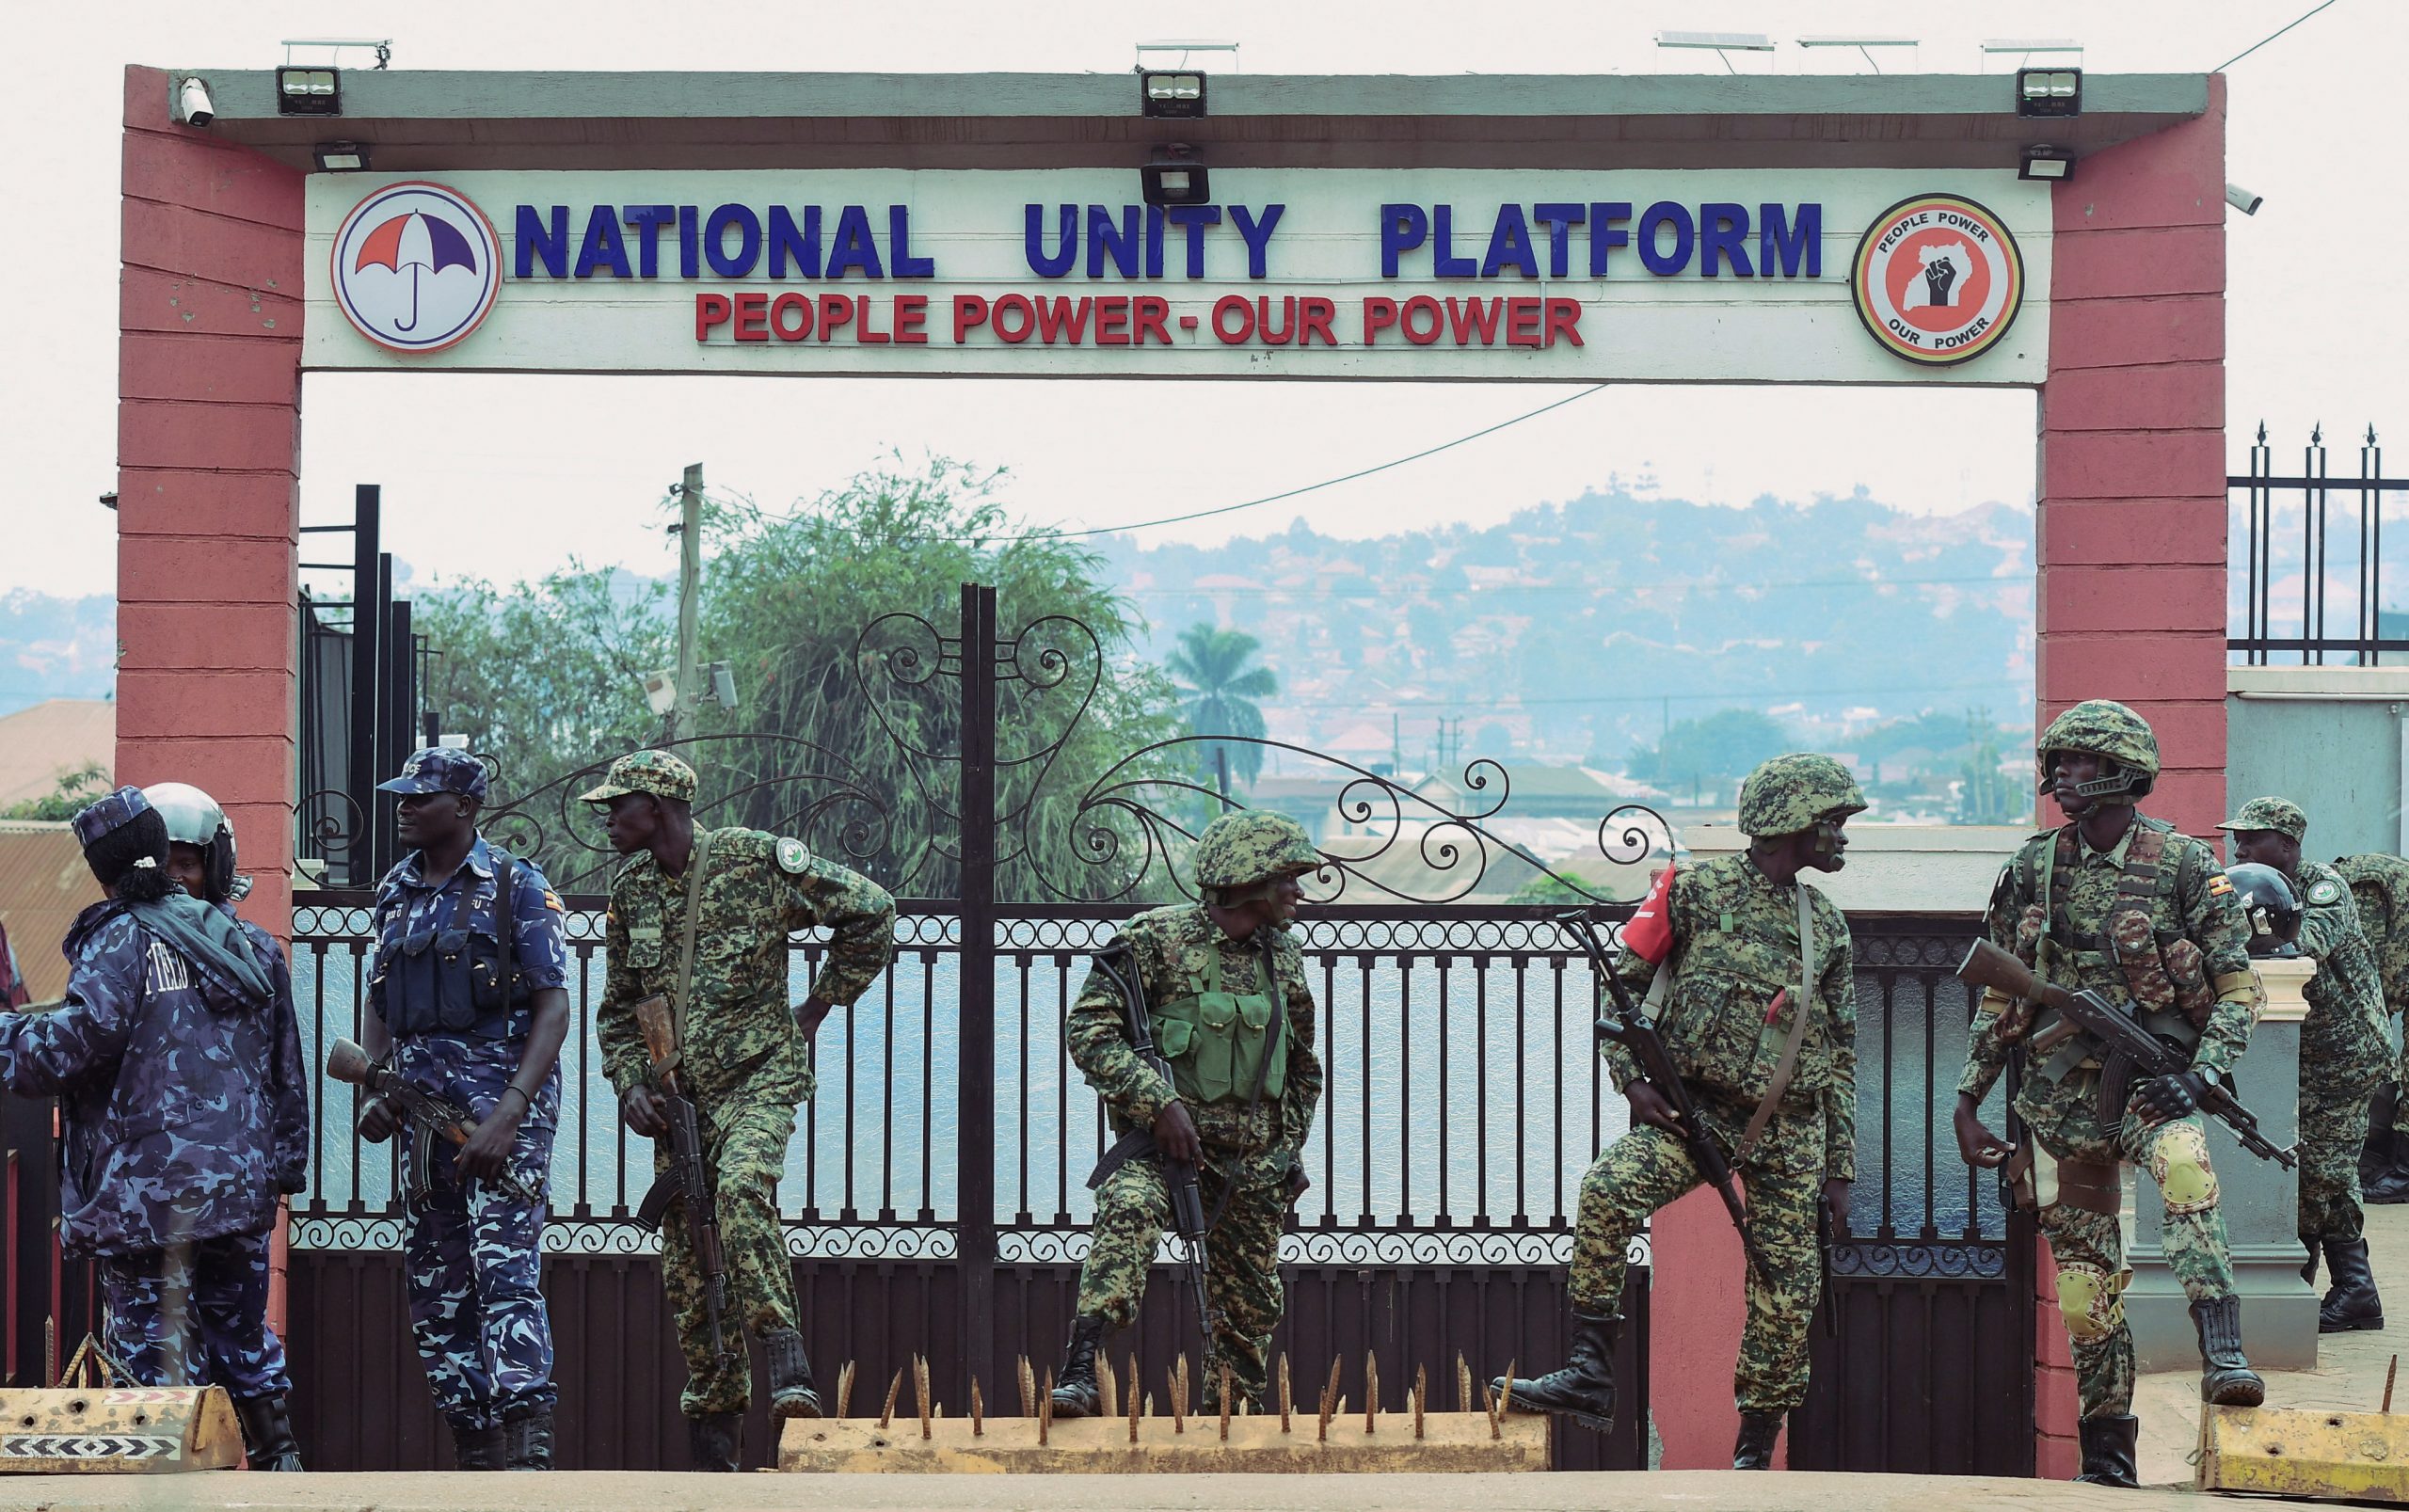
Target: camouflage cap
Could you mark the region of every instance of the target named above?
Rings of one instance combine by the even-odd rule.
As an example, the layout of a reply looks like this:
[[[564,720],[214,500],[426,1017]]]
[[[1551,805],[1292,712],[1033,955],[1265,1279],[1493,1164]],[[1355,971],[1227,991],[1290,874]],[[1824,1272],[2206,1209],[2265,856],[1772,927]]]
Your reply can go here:
[[[630,753],[613,761],[602,783],[579,795],[582,802],[603,804],[629,793],[646,793],[661,798],[692,803],[698,789],[698,779],[693,769],[677,756],[666,752],[647,749]]]
[[[1197,885],[1204,888],[1240,888],[1277,876],[1317,870],[1325,862],[1301,824],[1284,815],[1260,810],[1240,810],[1223,814],[1210,822],[1199,836],[1194,857]]]
[[[102,837],[153,807],[140,787],[122,786],[75,813],[72,820],[72,830],[80,848],[88,850]]]
[[[2071,706],[2050,724],[2038,742],[2036,756],[2046,768],[2049,751],[2077,751],[2101,756],[2153,778],[2160,771],[2161,756],[2153,731],[2146,722],[2131,708],[2114,700],[2093,699]]]
[[[377,785],[377,790],[400,794],[457,793],[483,803],[488,795],[488,780],[484,763],[467,750],[445,747],[430,747],[414,752],[405,762],[399,776]]]
[[[1863,811],[1869,804],[1851,773],[1834,757],[1815,753],[1794,753],[1771,758],[1755,769],[1744,783],[1738,805],[1737,827],[1751,838],[1798,834],[1814,827],[1818,821],[1836,813],[1843,817]]]
[[[2282,834],[2297,842],[2304,838],[2307,822],[2304,810],[2290,802],[2280,797],[2267,796],[2253,799],[2241,805],[2233,818],[2215,827],[2230,832],[2271,831]]]

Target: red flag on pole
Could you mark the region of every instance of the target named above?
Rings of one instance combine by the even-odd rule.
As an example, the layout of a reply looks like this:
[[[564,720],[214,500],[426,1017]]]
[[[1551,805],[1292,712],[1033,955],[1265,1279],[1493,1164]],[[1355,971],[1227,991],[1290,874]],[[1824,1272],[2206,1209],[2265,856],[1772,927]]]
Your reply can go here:
[[[1657,874],[1651,891],[1620,932],[1621,947],[1653,964],[1663,963],[1674,943],[1669,915],[1669,893],[1675,874],[1675,867],[1668,862]]]

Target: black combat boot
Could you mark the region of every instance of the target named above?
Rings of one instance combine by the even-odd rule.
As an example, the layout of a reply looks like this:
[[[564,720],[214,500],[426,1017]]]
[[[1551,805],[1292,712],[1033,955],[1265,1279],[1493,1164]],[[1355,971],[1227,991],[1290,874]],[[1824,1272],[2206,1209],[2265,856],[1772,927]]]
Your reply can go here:
[[[2363,1201],[2371,1204],[2387,1205],[2409,1202],[2409,1133],[2395,1129],[2386,1131],[2387,1162],[2373,1182],[2365,1185]]]
[[[2314,1236],[2304,1234],[2299,1236],[2306,1250],[2306,1257],[2300,1273],[2304,1281],[2313,1286],[2320,1257],[2320,1241]]]
[[[2319,1332],[2327,1333],[2358,1330],[2381,1330],[2385,1325],[2381,1300],[2371,1273],[2368,1242],[2364,1236],[2351,1241],[2325,1240],[2323,1248],[2332,1284],[2321,1302]]]
[[[2241,1299],[2236,1295],[2192,1303],[2191,1310],[2197,1329],[2203,1361],[2202,1399],[2213,1405],[2249,1407],[2260,1405],[2264,1397],[2264,1380],[2251,1369],[2241,1347]]]
[[[535,1405],[515,1409],[505,1416],[500,1429],[503,1436],[504,1463],[509,1471],[550,1471],[553,1467],[553,1415],[550,1406]]]
[[[774,1330],[760,1334],[766,1356],[772,1393],[772,1414],[774,1419],[806,1418],[818,1419],[823,1412],[801,1336],[795,1330]]]
[[[742,1452],[742,1413],[734,1411],[710,1413],[689,1419],[690,1448],[693,1469],[697,1472],[734,1472],[739,1470]]]
[[[1622,1320],[1619,1314],[1591,1313],[1574,1310],[1570,1360],[1565,1367],[1535,1378],[1512,1380],[1508,1408],[1567,1414],[1583,1425],[1603,1433],[1611,1431],[1616,1402],[1612,1358]],[[1505,1393],[1508,1382],[1502,1377],[1492,1379],[1492,1389]]]
[[[236,1398],[234,1403],[246,1441],[247,1461],[253,1470],[279,1472],[301,1472],[303,1466],[282,1395]]]
[[[1783,1413],[1742,1410],[1732,1466],[1735,1471],[1770,1471],[1773,1467],[1774,1451],[1783,1422]]]
[[[1053,1416],[1064,1418],[1084,1418],[1095,1416],[1100,1409],[1100,1393],[1095,1369],[1096,1356],[1106,1331],[1106,1320],[1100,1316],[1081,1315],[1075,1317],[1063,1365],[1056,1377],[1051,1398]]]
[[[455,1468],[461,1471],[501,1471],[505,1467],[506,1447],[504,1428],[500,1422],[478,1425],[466,1424],[455,1419],[447,1418],[454,1447]]]
[[[2136,1448],[2139,1418],[2128,1414],[2115,1416],[2085,1417],[2078,1423],[2082,1467],[2074,1478],[2075,1482],[2137,1489]]]

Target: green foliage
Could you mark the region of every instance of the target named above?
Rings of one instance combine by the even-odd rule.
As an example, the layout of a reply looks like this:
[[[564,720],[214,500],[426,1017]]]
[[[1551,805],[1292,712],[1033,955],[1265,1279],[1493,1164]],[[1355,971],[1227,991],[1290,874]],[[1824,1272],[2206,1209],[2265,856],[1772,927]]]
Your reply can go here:
[[[1178,646],[1166,657],[1166,667],[1176,687],[1181,713],[1190,733],[1202,736],[1231,736],[1245,740],[1260,740],[1267,727],[1258,701],[1277,694],[1277,676],[1267,667],[1246,665],[1259,652],[1261,642],[1244,631],[1200,623],[1180,633]],[[1220,787],[1222,769],[1250,787],[1260,774],[1264,749],[1254,744],[1213,741],[1196,747],[1201,773]]]
[[[1986,711],[1973,710],[1964,715],[1964,732],[1968,737],[1968,753],[1960,765],[1956,822],[1972,825],[2015,825],[2029,821],[2034,805],[2030,791],[2002,773],[2002,728],[1989,721]]]
[[[0,808],[0,820],[60,821],[72,819],[75,813],[110,791],[109,770],[100,761],[94,759],[76,769],[59,769],[52,792]]]
[[[1751,708],[1727,708],[1699,719],[1686,719],[1673,724],[1658,745],[1635,752],[1629,774],[1679,792],[1701,784],[1741,778],[1761,762],[1791,748],[1790,739],[1779,722]]]

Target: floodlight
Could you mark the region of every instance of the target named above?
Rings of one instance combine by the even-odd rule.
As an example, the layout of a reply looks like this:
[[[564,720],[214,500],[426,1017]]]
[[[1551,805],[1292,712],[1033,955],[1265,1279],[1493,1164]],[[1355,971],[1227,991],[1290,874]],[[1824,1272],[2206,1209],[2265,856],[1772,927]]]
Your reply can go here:
[[[333,116],[341,114],[339,72],[331,67],[302,68],[281,67],[277,70],[277,98],[279,114],[292,116]]]
[[[317,144],[313,151],[318,170],[328,172],[354,172],[366,170],[370,166],[368,149],[362,144],[352,142],[329,142]]]
[[[1920,44],[1920,39],[1886,35],[1878,36],[1844,36],[1821,35],[1799,37],[1795,41],[1802,49],[1852,48],[1859,51],[1870,67],[1879,74],[1880,66],[1872,50],[1877,48],[1917,48]]]
[[[1773,52],[1776,44],[1768,35],[1715,32],[1662,31],[1655,34],[1655,44],[1661,48],[1688,48],[1718,51],[1747,51]]]
[[[1197,119],[1206,115],[1206,78],[1201,71],[1146,72],[1140,72],[1141,114],[1147,118],[1169,119]]]
[[[1141,169],[1141,198],[1146,204],[1160,206],[1208,203],[1211,198],[1208,172],[1189,144],[1173,142],[1157,150]]]
[[[2081,115],[2082,72],[2079,68],[2020,68],[2016,73],[2018,115],[2030,118],[2072,117]]]
[[[2228,183],[2226,186],[2226,199],[2228,203],[2245,215],[2254,215],[2263,203],[2263,197],[2238,184]]]
[[[207,127],[214,119],[215,109],[206,84],[201,78],[185,77],[178,88],[173,114],[175,121],[198,127]]]
[[[2018,177],[2023,180],[2054,182],[2071,179],[2077,158],[2071,150],[2042,144],[2026,147],[2022,151]]]

